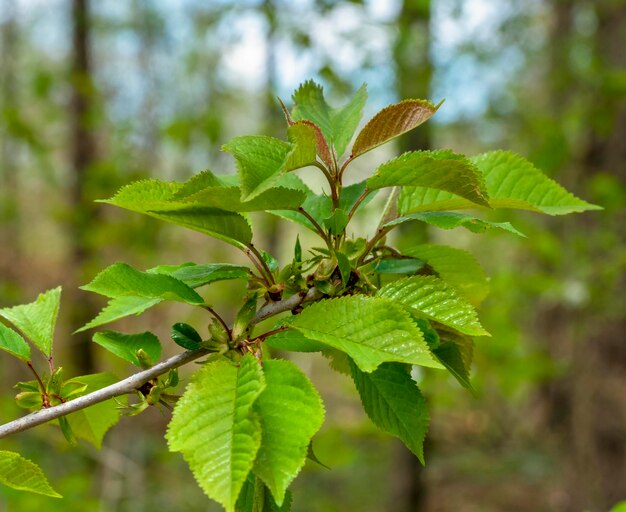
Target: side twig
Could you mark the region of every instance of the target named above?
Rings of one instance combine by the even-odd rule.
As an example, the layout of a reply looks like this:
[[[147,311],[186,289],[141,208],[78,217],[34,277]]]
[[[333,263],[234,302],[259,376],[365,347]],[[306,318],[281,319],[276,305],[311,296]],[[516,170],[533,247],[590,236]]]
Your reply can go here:
[[[198,359],[210,353],[208,349],[198,349],[177,354],[161,362],[146,370],[139,372],[111,385],[88,394],[58,405],[42,409],[0,426],[0,438],[30,429],[34,427],[115,397],[133,393],[147,382],[174,369]],[[251,322],[254,325],[270,317],[295,308],[304,302],[316,300],[322,297],[322,293],[311,287],[305,294],[297,294],[284,300],[268,303],[261,308]]]

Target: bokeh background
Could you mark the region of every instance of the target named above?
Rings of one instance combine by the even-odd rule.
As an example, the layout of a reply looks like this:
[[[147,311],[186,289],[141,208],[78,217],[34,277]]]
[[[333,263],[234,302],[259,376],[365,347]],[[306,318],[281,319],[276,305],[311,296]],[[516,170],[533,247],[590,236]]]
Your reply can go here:
[[[404,230],[397,243],[442,242],[473,251],[492,277],[491,294],[480,315],[492,338],[477,339],[473,377],[478,396],[472,397],[451,378],[432,370],[419,378],[433,415],[424,468],[395,440],[380,433],[362,413],[350,380],[328,370],[325,360],[307,356],[296,360],[319,388],[327,404],[327,422],[314,441],[317,455],[331,470],[309,463],[295,484],[295,512],[370,511],[411,512],[604,512],[626,497],[626,4],[625,0],[240,0],[0,0],[0,306],[30,301],[41,291],[63,283],[64,293],[56,339],[57,360],[73,375],[109,369],[124,377],[130,370],[90,341],[90,334],[70,335],[101,308],[104,302],[76,289],[101,268],[121,260],[145,269],[160,263],[243,261],[223,243],[97,203],[131,180],[150,177],[183,180],[203,169],[232,173],[235,161],[219,147],[235,135],[262,133],[285,137],[285,125],[275,96],[289,103],[292,90],[309,77],[323,83],[332,104],[340,103],[366,81],[370,97],[364,120],[389,103],[408,97],[446,101],[433,120],[359,164],[363,173],[396,151],[445,147],[469,154],[500,147],[520,152],[579,196],[604,207],[604,211],[550,218],[528,213],[493,213],[492,218],[511,221],[529,237]],[[151,409],[138,417],[125,419],[108,434],[101,452],[83,444],[70,449],[56,427],[42,427],[2,440],[0,448],[17,450],[39,463],[65,499],[61,502],[0,488],[0,510],[13,512],[48,511],[218,511],[202,494],[179,455],[168,453],[162,436],[168,418]],[[200,327],[204,321],[180,307],[165,306],[114,326],[132,332],[150,328],[166,340],[171,322],[185,320]],[[295,232],[276,219],[256,218],[259,244],[289,262]],[[0,354],[0,422],[21,414],[12,403],[13,383],[30,377],[7,355]],[[230,319],[241,289],[232,284],[213,286],[208,297]]]

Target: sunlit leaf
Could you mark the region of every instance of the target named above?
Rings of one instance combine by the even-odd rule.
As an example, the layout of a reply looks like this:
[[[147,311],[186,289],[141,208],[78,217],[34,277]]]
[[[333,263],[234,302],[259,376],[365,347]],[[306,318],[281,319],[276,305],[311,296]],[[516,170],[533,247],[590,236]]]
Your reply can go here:
[[[149,308],[162,302],[164,299],[156,298],[148,298],[137,296],[121,296],[116,298],[111,299],[95,318],[82,327],[74,331],[77,333],[109,323],[131,315],[139,315]]]
[[[7,320],[20,330],[23,335],[32,341],[41,352],[48,357],[51,355],[54,330],[58,314],[61,294],[61,287],[57,287],[40,294],[34,302],[7,308],[0,309],[0,316]]]
[[[265,191],[276,186],[275,178],[284,170],[287,159],[294,146],[286,141],[266,136],[242,136],[233,139],[221,148],[231,153],[237,161],[238,172],[240,180],[243,201],[250,201]]]
[[[27,459],[16,453],[4,450],[0,452],[0,483],[17,490],[26,491],[50,497],[61,498],[62,496],[53,489],[39,466]]]
[[[340,298],[320,301],[304,309],[289,325],[301,332],[307,337],[338,349],[348,354],[363,371],[370,372],[384,361],[396,361],[440,368],[440,364],[435,361],[426,344],[421,333],[409,316],[401,307],[389,301],[371,297],[357,296],[346,296]]]
[[[81,289],[92,292],[112,298],[128,296],[141,297],[148,299],[156,299],[171,300],[193,304],[203,304],[203,299],[193,289],[181,281],[168,275],[158,274],[138,271],[128,264],[122,263],[115,263],[99,273],[90,283],[81,287]]]
[[[263,365],[266,386],[254,405],[254,410],[258,413],[261,423],[262,436],[261,445],[255,461],[254,473],[261,478],[269,488],[277,504],[282,505],[287,487],[300,471],[305,462],[309,445],[312,437],[321,427],[324,416],[324,408],[317,392],[306,376],[292,362],[283,360],[266,360]]]
[[[480,324],[475,310],[457,291],[442,280],[433,276],[416,275],[394,281],[385,285],[377,291],[377,296],[408,307],[415,311],[423,314],[429,318],[453,328],[462,333],[472,335],[489,335]]]
[[[589,210],[601,209],[576,197],[542,173],[531,163],[519,155],[506,151],[493,151],[471,158],[472,162],[484,177],[492,208],[511,208],[535,211],[553,215],[558,215]],[[465,199],[454,194],[420,186],[407,188],[403,190],[398,203],[401,214],[425,211],[466,209],[477,207]]]
[[[476,259],[471,253],[457,248],[441,245],[424,244],[410,247],[401,252],[406,255],[415,257],[427,263],[437,273],[440,278],[457,289],[461,293],[474,305],[479,305],[489,293],[489,282],[485,272]]]
[[[251,273],[247,267],[239,265],[222,263],[214,264],[197,264],[189,262],[178,265],[162,265],[146,270],[150,273],[163,274],[168,275],[182,281],[187,285],[193,288],[197,288],[217,281],[235,279],[246,279],[250,277]]]
[[[323,87],[310,80],[302,84],[294,93],[292,97],[295,105],[292,111],[292,118],[297,121],[306,119],[316,124],[320,129],[329,144],[332,144],[332,127],[329,106],[324,98]]]
[[[121,188],[113,198],[101,202],[151,216],[155,218],[176,224],[214,237],[240,248],[247,246],[252,238],[251,228],[247,220],[240,214],[215,208],[198,206],[187,202],[177,195],[188,186],[186,193],[195,190],[196,185],[182,185],[178,183],[169,183],[156,180],[145,180],[135,182]],[[207,181],[212,183],[212,178]]]
[[[301,332],[294,329],[287,329],[289,330],[281,331],[266,338],[265,343],[269,346],[276,349],[281,350],[299,352],[320,352],[328,348],[325,344],[308,338],[301,333]]]
[[[306,193],[301,190],[297,190],[281,187],[270,188],[261,193],[250,200],[245,202],[241,200],[242,190],[237,187],[225,187],[209,187],[187,197],[185,200],[198,206],[216,208],[227,211],[236,212],[244,212],[261,211],[269,209],[297,208],[303,203],[306,197]]]
[[[0,323],[0,349],[5,351],[23,361],[29,361],[31,356],[30,347],[26,341],[16,332],[12,329]]]
[[[261,443],[260,421],[251,408],[266,385],[258,361],[250,354],[242,358],[238,367],[221,360],[207,364],[194,374],[182,397],[177,403],[166,435],[170,450],[181,452],[200,486],[208,496],[222,504],[228,512],[233,511],[241,490],[248,476]]]
[[[332,109],[330,113],[331,122],[333,133],[333,143],[338,157],[342,156],[355,133],[362,116],[364,107],[367,99],[367,89],[364,83],[357,91],[353,97],[344,107]]]
[[[406,153],[381,165],[373,176],[367,179],[367,189],[376,189],[397,186],[413,186],[428,187],[454,193],[474,203],[489,206],[489,197],[486,191],[484,180],[482,175],[468,159],[449,150],[434,150],[430,151],[415,151]]]
[[[137,355],[137,350],[143,350],[154,365],[161,357],[161,344],[158,338],[150,332],[146,332],[134,334],[129,334],[113,331],[105,331],[94,334],[93,341],[117,356],[141,368],[142,364]]]

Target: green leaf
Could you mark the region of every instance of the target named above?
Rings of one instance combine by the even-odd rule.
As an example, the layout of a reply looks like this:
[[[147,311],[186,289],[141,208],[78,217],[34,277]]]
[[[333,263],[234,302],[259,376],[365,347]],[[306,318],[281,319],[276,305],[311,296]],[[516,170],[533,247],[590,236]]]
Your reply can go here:
[[[316,162],[317,139],[315,127],[310,123],[300,121],[290,125],[287,132],[289,140],[294,146],[287,158],[285,165],[285,170],[292,170],[308,166]]]
[[[264,136],[244,136],[235,138],[221,148],[231,153],[237,161],[243,201],[250,201],[268,189],[274,187],[276,183],[275,179],[284,170],[289,155],[293,148],[292,144],[272,137]]]
[[[203,304],[204,300],[191,288],[180,280],[167,275],[139,271],[126,263],[115,263],[102,271],[88,284],[79,288],[112,298],[128,296],[177,301],[196,305]]]
[[[471,202],[489,207],[489,196],[486,190],[483,176],[468,159],[449,150],[433,150],[431,151],[415,151],[406,153],[381,165],[373,176],[367,179],[367,187],[372,190],[386,187],[401,186],[411,186],[428,187],[457,194]]]
[[[325,219],[329,218],[332,214],[332,201],[330,197],[323,195],[317,195],[309,191],[306,199],[301,207],[314,218],[318,224],[322,225]],[[339,208],[346,212],[350,211],[353,206],[365,190],[365,181],[342,188],[340,200],[340,204]],[[281,217],[300,224],[314,232],[317,233],[316,229],[310,221],[303,215],[296,211],[282,210],[273,210],[269,212]],[[374,198],[375,194],[371,193],[361,202],[361,208],[367,204]]]
[[[626,499],[625,501],[621,501],[617,503],[611,508],[609,512],[626,512]]]
[[[320,352],[326,350],[327,346],[317,341],[308,338],[298,331],[293,329],[287,329],[289,330],[282,331],[266,338],[265,343],[272,348],[280,350],[298,352]]]
[[[40,294],[34,302],[9,308],[0,309],[0,316],[7,320],[20,330],[22,334],[32,341],[35,345],[45,356],[50,357],[52,349],[53,334],[58,314],[61,294],[61,287],[57,287]]]
[[[145,214],[152,210],[165,208],[178,203],[173,199],[183,186],[179,183],[171,182],[166,182],[154,179],[136,181],[122,187],[112,198],[105,200],[99,200],[99,202],[116,206],[132,211]]]
[[[420,259],[408,258],[396,259],[390,258],[388,259],[380,259],[375,261],[372,265],[372,270],[378,273],[399,274],[414,274],[425,266],[425,262]]]
[[[246,248],[252,240],[252,232],[248,220],[240,214],[215,208],[190,205],[186,205],[173,209],[166,209],[144,212],[151,216],[208,235],[240,248]]]
[[[469,374],[473,360],[474,342],[472,337],[464,335],[451,331],[446,331],[441,325],[437,326],[441,339],[442,343],[447,342],[453,342],[457,347],[461,356],[464,366]]]
[[[319,127],[329,145],[332,145],[333,137],[333,132],[329,105],[327,104],[323,94],[323,88],[310,79],[300,86],[294,93],[292,97],[295,105],[292,111],[292,116],[295,121],[304,120],[309,120]]]
[[[524,237],[526,236],[516,229],[508,222],[499,223],[483,220],[473,216],[456,212],[446,212],[437,211],[433,212],[425,212],[410,214],[397,218],[385,224],[385,227],[393,226],[412,221],[420,221],[442,229],[451,229],[459,227],[463,227],[475,233],[482,233],[492,228],[497,228]]]
[[[76,436],[84,439],[99,449],[105,434],[110,428],[118,422],[121,415],[120,402],[125,402],[125,397],[118,397],[91,406],[68,415],[67,419],[72,430]],[[87,385],[84,391],[72,397],[73,398],[87,394],[116,383],[118,379],[111,373],[99,373],[75,377],[65,382],[64,386],[74,387],[78,385]]]
[[[282,506],[278,506],[275,502],[269,490],[263,483],[261,479],[250,473],[243,487],[236,505],[236,512],[291,512],[292,497],[291,492],[287,491]]]
[[[473,255],[466,251],[448,246],[423,244],[411,247],[402,251],[406,255],[412,256],[424,261],[437,272],[438,276],[447,283],[453,286],[469,300],[474,305],[480,304],[489,293],[489,284],[488,279],[483,269]]]
[[[340,252],[337,252],[336,255],[338,266],[341,276],[343,286],[347,286],[352,272],[350,261],[346,255]]]
[[[328,218],[324,219],[324,226],[329,230],[331,234],[337,235],[343,232],[349,220],[347,213],[342,209],[338,207]]]
[[[493,151],[471,158],[472,162],[484,177],[492,208],[513,208],[545,213],[551,215],[559,215],[590,210],[602,209],[586,202],[574,196],[554,181],[547,177],[530,162],[517,154],[505,151]],[[448,210],[475,208],[473,204],[459,196],[430,188],[417,187],[403,190],[399,200],[399,207],[401,214],[423,211]]]
[[[271,491],[277,504],[282,505],[287,488],[300,471],[305,462],[311,437],[321,428],[324,417],[324,408],[321,400],[313,385],[294,363],[284,360],[266,360],[263,364],[266,386],[254,405],[254,409],[260,417],[262,434],[261,446],[258,452],[254,467],[254,473],[262,479]]]
[[[434,105],[429,101],[413,99],[408,99],[396,104],[388,106],[376,114],[365,126],[358,135],[352,149],[352,158],[355,158],[415,128],[432,117],[439,107]]]
[[[401,304],[434,320],[450,327],[462,333],[472,335],[489,335],[481,325],[474,309],[456,290],[437,277],[416,275],[391,282],[378,290],[377,296],[392,301],[397,304]]]
[[[0,324],[0,349],[5,351],[23,361],[26,362],[30,360],[31,356],[30,346],[28,344],[17,332],[1,323]]]
[[[152,364],[156,363],[161,357],[161,345],[157,336],[150,332],[146,332],[134,334],[126,334],[114,331],[105,331],[94,334],[93,341],[117,356],[139,367],[143,367],[137,356],[137,350],[143,350],[149,358]]]
[[[205,365],[194,374],[183,396],[177,403],[166,436],[171,451],[181,451],[200,486],[208,496],[222,504],[228,512],[233,511],[241,490],[251,469],[261,442],[261,436],[259,420],[252,410],[253,405],[265,386],[263,375],[258,362],[253,356],[248,354],[242,358],[238,367],[224,360],[219,360]]]
[[[343,351],[355,360],[356,364],[364,371],[371,372],[384,361],[395,361],[440,368],[429,351],[421,333],[409,316],[401,307],[389,301],[378,298],[355,295],[320,301],[306,308],[291,322],[291,326],[301,332],[307,337]]]
[[[4,450],[0,452],[0,483],[17,490],[21,490],[56,498],[63,497],[53,489],[39,466],[27,459],[17,453]]]
[[[367,95],[366,84],[362,85],[349,102],[341,108],[331,108],[324,99],[323,88],[312,81],[307,81],[296,90],[293,96],[295,106],[292,112],[293,120],[307,120],[315,124],[320,130],[329,145],[333,146],[338,157],[343,154],[352,138],[361,118]],[[322,159],[329,163],[321,153]]]
[[[193,288],[197,288],[217,281],[235,279],[246,279],[250,277],[251,273],[247,267],[238,265],[221,263],[219,264],[197,264],[189,262],[178,265],[161,265],[147,270],[148,273],[163,274],[168,275],[182,281],[187,285]]]
[[[367,414],[374,424],[385,431],[401,439],[404,443],[417,457],[424,464],[423,444],[429,423],[429,416],[425,401],[417,385],[411,376],[407,367],[397,363],[385,363],[379,366],[377,370],[371,373],[361,372],[355,363],[351,363],[352,376]]]
[[[188,350],[195,350],[199,348],[203,341],[199,334],[191,325],[184,323],[175,323],[172,327],[171,337],[176,344]]]
[[[255,292],[248,296],[247,296],[244,303],[238,312],[233,323],[232,332],[233,339],[239,339],[240,336],[245,333],[249,326],[251,321],[254,317],[257,308],[258,296],[256,292]]]
[[[425,340],[432,351],[440,345],[440,340],[439,333],[434,329],[429,321],[423,318],[416,317],[415,315],[412,315],[414,320],[416,324],[423,334]]]
[[[209,170],[205,170],[195,175],[178,187],[177,191],[172,195],[172,199],[176,200],[181,199],[185,199],[194,194],[208,188],[222,187],[226,186],[222,180]]]
[[[456,343],[449,341],[445,341],[436,348],[433,351],[439,361],[444,365],[463,387],[473,392],[474,391],[469,378],[469,368],[466,366],[459,348]]]
[[[139,315],[149,308],[162,302],[163,299],[153,299],[135,296],[121,296],[110,300],[98,315],[86,325],[75,331],[77,333],[112,322],[131,315]]]
[[[197,183],[192,185],[164,182],[157,180],[145,180],[135,182],[121,188],[113,198],[101,202],[144,214],[207,234],[240,248],[244,247],[249,244],[252,238],[251,228],[247,220],[241,215],[216,208],[197,206],[192,203],[186,203],[178,195],[182,191],[189,192],[195,190]]]
[[[186,201],[202,207],[211,207],[233,212],[240,212],[263,211],[269,209],[293,209],[297,208],[302,204],[306,197],[305,191],[281,187],[270,188],[257,195],[252,199],[245,202],[241,200],[242,190],[238,187],[221,187],[209,187],[185,198]]]
[[[333,137],[333,143],[338,157],[341,157],[345,152],[348,145],[352,139],[361,119],[367,98],[367,91],[366,84],[363,84],[348,103],[344,107],[331,110],[330,114]]]

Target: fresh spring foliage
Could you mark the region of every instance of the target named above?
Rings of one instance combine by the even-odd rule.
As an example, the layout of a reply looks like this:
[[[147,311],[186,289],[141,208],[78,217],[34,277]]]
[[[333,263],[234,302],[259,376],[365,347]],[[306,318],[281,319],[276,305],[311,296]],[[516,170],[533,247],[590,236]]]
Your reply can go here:
[[[162,342],[152,333],[123,333],[109,330],[93,334],[94,342],[138,368],[157,368],[156,376],[134,383],[137,401],[125,406],[125,414],[134,415],[151,406],[174,406],[166,437],[170,450],[181,453],[203,491],[229,511],[287,511],[292,503],[289,486],[312,453],[312,439],[325,419],[323,401],[305,374],[291,361],[270,358],[271,351],[320,352],[330,359],[332,368],[351,375],[367,414],[378,427],[399,438],[424,463],[423,442],[430,422],[425,401],[411,370],[413,366],[447,371],[469,390],[474,336],[488,336],[475,309],[488,293],[488,280],[478,262],[464,250],[440,245],[417,245],[402,252],[392,246],[386,235],[402,223],[419,222],[443,229],[462,227],[476,234],[494,228],[524,236],[508,222],[496,223],[459,210],[489,211],[494,208],[515,208],[557,215],[599,208],[573,196],[518,155],[498,150],[469,158],[448,150],[407,152],[380,165],[366,180],[351,184],[350,165],[355,159],[426,122],[440,108],[425,100],[406,100],[381,110],[356,134],[367,97],[364,85],[343,108],[329,107],[320,86],[309,80],[294,93],[292,111],[285,109],[287,141],[265,136],[239,136],[223,147],[237,160],[237,175],[221,176],[205,170],[183,183],[148,180],[130,183],[105,203],[134,211],[217,238],[241,250],[251,261],[250,267],[228,263],[161,265],[143,272],[124,263],[114,263],[81,288],[109,298],[102,312],[79,331],[104,325],[172,300],[204,309],[212,319],[205,333],[181,322],[172,326],[172,342],[189,351],[185,361],[204,359],[179,400],[171,392],[178,384],[176,358],[159,363]],[[0,348],[28,365],[36,379],[18,384],[17,403],[28,410],[51,409],[118,382],[114,375],[98,374],[66,379],[53,362],[52,341],[61,292],[59,287],[42,294],[34,303],[1,309],[0,316],[13,327],[0,323]],[[305,251],[296,238],[291,261],[281,266],[274,256],[256,247],[249,212],[264,211],[311,230],[320,240]],[[107,430],[117,422],[124,409],[116,391],[57,420],[69,442],[82,438],[99,447]],[[9,486],[58,498],[37,466],[14,453],[0,451],[0,481]],[[233,325],[229,325],[197,289],[222,280],[245,280],[248,288]],[[375,231],[355,235],[351,222],[375,194],[385,190],[388,197]],[[320,172],[327,182],[323,190],[312,191],[299,176]],[[46,370],[34,368],[29,342],[49,361]]]

